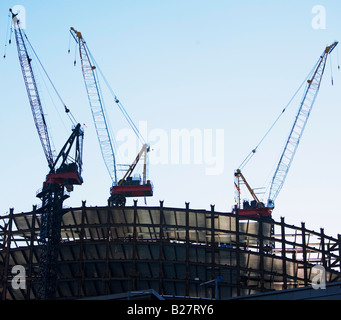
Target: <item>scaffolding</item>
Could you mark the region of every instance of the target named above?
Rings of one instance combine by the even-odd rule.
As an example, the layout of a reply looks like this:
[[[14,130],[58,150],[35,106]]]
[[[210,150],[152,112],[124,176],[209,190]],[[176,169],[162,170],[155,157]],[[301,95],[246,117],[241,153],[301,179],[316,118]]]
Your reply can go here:
[[[184,208],[165,208],[162,201],[158,207],[138,206],[135,200],[134,205],[127,207],[87,207],[85,201],[79,208],[65,208],[61,226],[61,241],[57,263],[58,274],[56,299],[76,299],[109,295],[141,290],[153,290],[165,299],[180,298],[221,299],[277,290],[311,286],[314,276],[313,266],[324,266],[326,282],[341,281],[341,235],[336,238],[325,235],[323,228],[318,232],[306,229],[304,222],[301,226],[288,225],[282,217],[279,221],[263,217],[246,219],[237,213],[216,212],[213,205],[210,210],[192,210],[187,202]],[[0,217],[0,281],[1,299],[6,300],[34,300],[36,296],[36,286],[38,282],[40,213],[34,206],[33,211],[25,213],[15,213],[12,208],[7,215]],[[14,274],[13,268],[19,265],[25,269],[24,288],[13,285]]]

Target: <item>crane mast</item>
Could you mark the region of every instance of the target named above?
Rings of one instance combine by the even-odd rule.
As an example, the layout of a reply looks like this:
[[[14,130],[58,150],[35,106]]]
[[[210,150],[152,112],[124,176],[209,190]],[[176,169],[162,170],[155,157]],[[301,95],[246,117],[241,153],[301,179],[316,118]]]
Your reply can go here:
[[[35,78],[31,63],[32,60],[28,53],[28,40],[26,35],[20,27],[20,22],[10,8],[15,35],[19,60],[31,108],[36,128],[50,169],[42,188],[37,194],[37,197],[41,199],[42,204],[38,211],[40,214],[40,232],[38,240],[39,248],[39,263],[38,274],[35,289],[36,298],[44,300],[54,298],[56,293],[57,279],[58,270],[57,269],[59,246],[61,238],[61,223],[63,212],[63,201],[69,197],[68,192],[73,191],[73,185],[80,185],[84,182],[81,176],[82,166],[82,154],[84,133],[79,123],[74,127],[70,136],[56,158],[54,159],[51,149],[51,145],[47,127]],[[75,148],[75,155],[71,157],[72,146]]]
[[[38,278],[36,293],[37,299],[44,300],[54,298],[56,291],[58,270],[57,265],[60,240],[61,240],[61,226],[63,211],[63,203],[69,196],[69,192],[73,190],[73,185],[80,185],[84,182],[81,176],[82,156],[82,146],[84,133],[79,123],[77,124],[69,138],[61,150],[54,163],[53,168],[47,176],[42,189],[38,191],[37,196],[42,201],[42,205],[39,210],[41,214],[39,242],[40,248]],[[67,163],[66,161],[74,144],[75,144],[75,162]],[[59,167],[55,169],[58,163]]]
[[[307,81],[307,86],[295,120],[286,143],[271,183],[267,207],[274,207],[274,202],[280,191],[284,183],[293,160],[306,125],[308,120],[319,90],[327,59],[328,56],[336,46],[338,42],[335,42],[331,45],[326,47],[310,80]]]

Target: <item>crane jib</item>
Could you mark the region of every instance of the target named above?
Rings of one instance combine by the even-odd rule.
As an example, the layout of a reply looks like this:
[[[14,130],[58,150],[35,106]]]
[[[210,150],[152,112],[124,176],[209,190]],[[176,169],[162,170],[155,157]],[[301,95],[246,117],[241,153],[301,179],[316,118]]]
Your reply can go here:
[[[328,54],[332,54],[330,53],[334,50],[338,43],[338,41],[335,41],[332,45],[326,48],[326,49],[328,52]]]
[[[36,82],[34,77],[32,68],[31,63],[31,59],[29,56],[23,34],[23,32],[20,27],[19,22],[14,14],[12,12],[13,19],[15,36],[17,45],[18,55],[25,84],[28,95],[31,108],[35,124],[43,149],[46,158],[49,166],[51,169],[53,166],[53,155],[50,141],[46,123],[43,111],[39,94]]]
[[[304,130],[318,93],[322,79],[327,59],[327,56],[329,55],[339,42],[335,42],[331,46],[327,46],[324,52],[320,59],[311,79],[308,81],[308,85],[306,89],[301,103],[292,128],[286,143],[271,183],[268,201],[268,206],[274,207],[274,201],[278,195],[284,183],[291,165],[296,152]]]
[[[80,32],[71,27],[70,32],[77,43],[79,47],[79,51],[81,60],[82,71],[91,111],[96,130],[97,136],[99,142],[100,148],[105,165],[114,185],[117,185],[117,179],[116,162],[113,144],[113,139],[110,134],[109,129],[105,115],[101,92],[96,75],[96,70],[93,65],[89,56],[86,44]]]

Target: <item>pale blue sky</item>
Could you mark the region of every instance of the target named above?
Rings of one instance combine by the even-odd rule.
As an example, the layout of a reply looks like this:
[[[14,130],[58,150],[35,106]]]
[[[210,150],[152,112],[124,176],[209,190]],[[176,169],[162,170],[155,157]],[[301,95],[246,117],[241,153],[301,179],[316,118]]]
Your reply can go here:
[[[211,203],[220,211],[230,211],[234,203],[233,175],[234,171],[267,130],[309,72],[326,46],[341,38],[341,4],[339,0],[319,1],[232,1],[174,0],[58,1],[24,0],[20,2],[3,0],[0,3],[0,45],[4,51],[9,8],[18,4],[26,8],[26,32],[57,88],[79,122],[86,123],[84,153],[84,185],[76,188],[66,205],[78,206],[86,199],[88,205],[105,205],[109,194],[110,180],[102,160],[92,123],[91,116],[79,64],[73,67],[75,42],[71,41],[71,54],[67,55],[70,26],[82,32],[92,52],[122,103],[136,123],[147,120],[148,132],[158,130],[167,133],[170,140],[172,129],[224,130],[224,171],[217,175],[206,175],[207,164],[166,164],[150,165],[149,172],[155,187],[155,196],[148,200],[148,205],[158,205],[158,200],[165,200],[165,206],[184,207],[187,200],[193,208],[209,209]],[[341,130],[339,125],[341,117],[340,100],[341,76],[337,69],[337,50],[332,57],[334,86],[331,86],[330,65],[328,61],[321,89],[287,180],[276,202],[275,219],[285,215],[287,223],[297,224],[305,220],[307,228],[317,230],[323,226],[327,234],[335,235],[341,233],[339,200],[341,173],[339,166],[341,158],[340,144]],[[48,169],[34,125],[21,73],[13,37],[13,44],[7,48],[7,58],[0,61],[1,108],[0,147],[2,151],[0,162],[2,183],[1,188],[0,215],[12,207],[17,211],[31,211],[32,205],[39,202],[34,193],[41,187]],[[298,98],[243,172],[253,188],[262,187],[271,174],[289,131],[299,102]],[[54,107],[49,106],[46,94],[44,109],[49,116],[50,127],[57,150],[69,135],[69,123],[62,113],[64,124],[55,115]],[[326,29],[318,30],[312,27],[313,14],[312,9],[317,4],[326,9]],[[118,113],[110,119],[114,133],[126,126]]]

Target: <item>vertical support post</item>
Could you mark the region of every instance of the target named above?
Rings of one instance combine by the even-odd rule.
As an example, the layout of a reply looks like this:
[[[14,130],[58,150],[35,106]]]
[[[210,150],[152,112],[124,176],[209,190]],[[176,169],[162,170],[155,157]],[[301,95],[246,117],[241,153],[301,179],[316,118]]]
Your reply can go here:
[[[86,205],[86,201],[82,201],[81,222],[81,228],[79,236],[80,238],[79,260],[77,276],[78,278],[78,283],[77,294],[79,298],[82,296],[82,291],[84,276],[84,249],[85,225]]]
[[[189,279],[190,273],[189,266],[190,268],[189,255],[189,247],[190,243],[189,232],[189,202],[186,202],[186,218],[185,216],[186,222],[186,260],[185,264],[186,268],[186,284],[185,295],[188,296],[190,295],[189,288]]]
[[[215,247],[215,216],[214,205],[211,205],[211,265],[212,275],[211,273],[212,280],[216,278],[216,274],[215,269],[216,265],[215,256],[216,245]],[[212,299],[215,299],[216,297],[216,290],[212,290]]]
[[[163,262],[164,258],[163,251],[163,230],[164,218],[163,205],[163,201],[160,201],[160,215],[159,234],[159,294],[163,294],[163,283],[162,285],[163,279]]]
[[[136,266],[137,252],[137,200],[134,200],[134,207],[133,226],[133,237],[132,264],[132,272],[131,276],[132,280],[131,290],[134,291],[136,290],[136,286],[137,270]]]
[[[329,252],[328,252],[326,254],[325,244],[326,246],[325,239],[324,230],[325,229],[321,228],[321,240],[322,258],[322,264],[326,271],[327,267],[328,267],[329,267],[330,261],[330,257]],[[330,281],[330,277],[329,279],[325,278],[326,281]],[[326,257],[327,254],[328,253],[328,263]],[[325,272],[325,277],[327,277],[326,273]],[[327,264],[329,265],[327,266]]]
[[[341,271],[341,234],[338,234],[338,239],[339,255],[339,263],[340,273]]]
[[[240,255],[240,231],[239,224],[240,220],[239,209],[240,208],[236,209],[235,222],[236,232],[235,230],[236,241],[235,246],[236,244],[236,251],[235,249],[236,259],[236,280],[237,292],[237,296],[240,296],[241,294],[241,274]]]
[[[282,264],[283,282],[282,288],[283,290],[287,289],[287,275],[286,260],[287,262],[286,253],[286,245],[285,240],[286,242],[285,231],[285,226],[284,217],[281,217],[281,245],[282,253],[281,251],[282,259]]]
[[[3,234],[5,239],[4,244],[6,243],[5,249],[5,253],[3,277],[3,283],[2,300],[6,300],[7,296],[7,290],[8,278],[9,268],[10,252],[12,233],[12,225],[13,221],[14,209],[10,208],[9,218],[8,225],[8,229],[7,233]]]
[[[32,282],[32,278],[33,260],[34,246],[34,242],[36,237],[35,232],[36,212],[37,207],[35,204],[33,207],[33,211],[31,225],[30,245],[29,252],[28,267],[27,280],[27,298],[29,301],[31,296]]]
[[[104,283],[104,293],[105,295],[109,294],[110,282],[110,270],[109,266],[110,260],[110,250],[111,230],[111,208],[109,205],[107,208],[106,227],[106,249],[105,262]]]
[[[324,229],[322,228],[320,229],[321,239],[321,248],[322,260],[322,264],[325,269],[327,268],[326,258],[325,245],[325,240]]]
[[[307,261],[306,235],[305,223],[303,222],[301,223],[302,241],[302,247],[303,259],[304,277],[304,286],[308,286],[308,278]]]
[[[237,179],[237,185],[238,189],[237,187],[238,199],[238,209],[241,208],[241,197],[240,186],[241,188],[240,183],[240,176],[238,175],[234,177],[238,178]]]
[[[259,214],[259,220],[258,218],[259,224],[258,230],[259,248],[259,252],[260,260],[259,264],[260,280],[261,290],[262,292],[265,291],[264,276],[264,243],[263,224],[263,219],[262,214]]]

